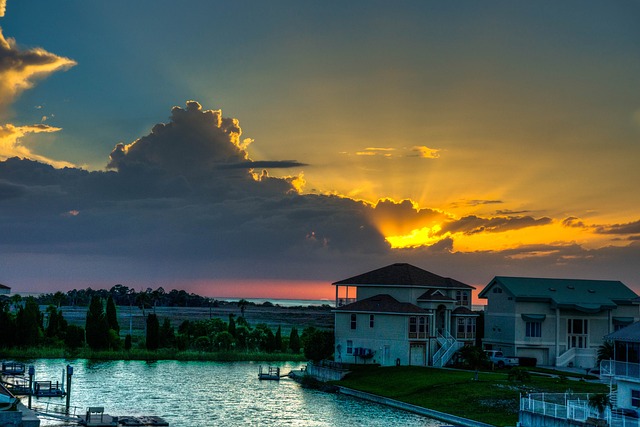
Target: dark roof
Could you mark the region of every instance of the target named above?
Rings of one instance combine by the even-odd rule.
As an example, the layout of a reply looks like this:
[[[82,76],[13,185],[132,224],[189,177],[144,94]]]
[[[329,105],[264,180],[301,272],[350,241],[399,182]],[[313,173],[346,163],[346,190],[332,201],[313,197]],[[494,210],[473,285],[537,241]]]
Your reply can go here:
[[[479,316],[479,314],[475,312],[474,312],[468,308],[463,306],[460,306],[455,309],[452,312],[453,315],[462,316]]]
[[[405,286],[409,287],[413,286],[446,288],[453,288],[476,289],[471,286],[450,278],[445,278],[409,264],[405,263],[397,263],[342,280],[333,283],[333,285],[383,285]]]
[[[606,308],[616,308],[618,303],[634,304],[639,296],[620,281],[540,278],[512,277],[496,276],[479,294],[479,298],[486,298],[492,288],[497,285],[501,285],[505,291],[520,301],[550,301],[554,307],[567,308],[573,308],[585,312],[597,312]]]
[[[381,294],[361,300],[355,302],[335,309],[335,311],[358,312],[398,313],[405,314],[422,314],[427,313],[427,311],[413,304],[399,301],[387,294]]]
[[[610,341],[640,342],[640,322],[636,322],[619,330],[605,336],[604,339]]]
[[[10,287],[0,284],[0,289],[11,289]]]

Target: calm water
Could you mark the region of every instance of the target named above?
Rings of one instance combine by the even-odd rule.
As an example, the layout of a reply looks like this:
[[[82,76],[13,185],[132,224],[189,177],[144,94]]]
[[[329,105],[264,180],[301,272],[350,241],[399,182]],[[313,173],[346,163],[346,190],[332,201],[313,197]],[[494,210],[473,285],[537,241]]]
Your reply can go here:
[[[163,417],[173,427],[238,426],[407,426],[439,426],[443,423],[403,411],[345,396],[304,389],[287,377],[279,381],[258,381],[257,376],[260,363],[244,362],[227,363],[162,361],[155,362],[127,361],[93,362],[86,361],[43,360],[33,363],[36,369],[36,380],[61,380],[62,371],[67,364],[74,366],[71,405],[85,410],[87,406],[105,406],[105,413],[112,415],[155,415]],[[303,366],[296,363],[279,363],[282,374]],[[34,399],[33,404],[38,405],[48,401],[64,404],[64,399]],[[44,421],[43,425],[66,425],[60,422]]]

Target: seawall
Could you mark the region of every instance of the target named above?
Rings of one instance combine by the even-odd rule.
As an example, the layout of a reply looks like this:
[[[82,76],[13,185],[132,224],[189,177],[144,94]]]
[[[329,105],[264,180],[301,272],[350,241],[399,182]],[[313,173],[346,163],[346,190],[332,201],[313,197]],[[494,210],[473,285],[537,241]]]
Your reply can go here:
[[[467,427],[493,427],[492,425],[476,421],[453,415],[407,403],[384,397],[340,386],[338,386],[339,393],[360,398],[411,412],[454,424]]]

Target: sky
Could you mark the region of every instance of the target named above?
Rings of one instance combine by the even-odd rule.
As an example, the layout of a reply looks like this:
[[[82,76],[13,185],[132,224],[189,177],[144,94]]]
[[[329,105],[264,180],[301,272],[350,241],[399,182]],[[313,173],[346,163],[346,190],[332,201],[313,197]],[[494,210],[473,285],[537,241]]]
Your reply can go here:
[[[108,288],[119,283],[138,289],[183,289],[212,297],[333,298],[333,282],[399,261],[481,288],[496,275],[620,280],[640,294],[640,25],[640,3],[633,1],[601,2],[425,1],[276,2],[192,0],[181,4],[164,0],[110,1],[0,0],[0,282],[19,292],[47,292],[77,288]]]

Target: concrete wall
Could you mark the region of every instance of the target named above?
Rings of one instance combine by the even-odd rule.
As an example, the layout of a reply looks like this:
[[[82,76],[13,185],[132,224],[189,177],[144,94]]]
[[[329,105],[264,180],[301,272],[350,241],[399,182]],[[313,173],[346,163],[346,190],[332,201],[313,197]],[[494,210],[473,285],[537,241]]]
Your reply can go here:
[[[593,426],[585,422],[581,422],[574,420],[556,418],[530,412],[520,411],[519,416],[519,421],[518,425],[521,427],[578,427]]]
[[[393,407],[433,418],[460,426],[473,427],[492,427],[491,425],[445,413],[414,405],[372,394],[356,390],[343,387],[338,387],[340,393],[352,396]]]

